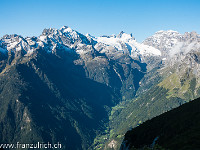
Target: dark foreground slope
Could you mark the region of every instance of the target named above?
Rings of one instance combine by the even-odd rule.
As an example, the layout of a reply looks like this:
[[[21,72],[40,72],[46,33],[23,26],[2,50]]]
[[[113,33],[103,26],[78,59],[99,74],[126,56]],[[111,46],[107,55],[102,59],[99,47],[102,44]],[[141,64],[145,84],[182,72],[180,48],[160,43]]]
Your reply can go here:
[[[122,150],[128,148],[129,149],[149,147],[154,147],[155,149],[159,149],[182,150],[195,150],[200,149],[200,98],[185,104],[177,108],[172,110],[152,119],[147,121],[139,126],[126,133],[124,141],[121,147]]]

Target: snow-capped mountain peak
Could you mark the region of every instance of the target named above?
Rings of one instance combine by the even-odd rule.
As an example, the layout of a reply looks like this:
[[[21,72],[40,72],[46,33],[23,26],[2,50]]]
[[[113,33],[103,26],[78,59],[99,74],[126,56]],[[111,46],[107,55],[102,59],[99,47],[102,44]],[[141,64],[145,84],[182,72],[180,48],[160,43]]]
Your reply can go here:
[[[122,31],[121,31],[119,35],[116,37],[121,38],[121,40],[125,41],[134,40],[136,39],[131,35],[133,34],[128,34]]]
[[[4,37],[2,40],[4,46],[1,46],[1,49],[6,49],[8,52],[9,50],[16,51],[23,50],[28,53],[28,51],[33,52],[37,47],[41,47],[49,52],[54,51],[57,49],[76,49],[77,45],[79,48],[81,44],[88,45],[92,45],[97,47],[101,44],[101,49],[105,49],[109,50],[108,46],[113,47],[117,52],[129,54],[130,56],[135,58],[136,57],[144,55],[152,55],[159,56],[161,55],[160,51],[153,47],[138,43],[135,39],[132,34],[128,34],[122,31],[117,36],[115,35],[108,36],[94,37],[88,34],[85,36],[67,26],[64,26],[59,29],[50,28],[48,29],[44,29],[41,35],[37,37],[30,37],[24,38],[20,36],[16,35]],[[110,51],[109,53],[113,53],[113,55],[115,55],[114,53]]]
[[[90,37],[92,36],[88,33],[84,36],[89,37]]]
[[[63,26],[60,30],[62,32],[67,35],[72,37],[73,38],[77,38],[78,37],[78,33],[74,30],[67,26]]]
[[[148,56],[146,55],[160,56],[161,54],[161,52],[157,49],[150,46],[145,45],[137,42],[134,37],[130,34],[124,33],[123,31],[117,36],[104,36],[98,37],[93,40],[95,40],[99,43],[102,43],[108,46],[114,47],[117,51],[118,52],[127,53],[133,58],[140,56]]]
[[[182,35],[176,31],[171,30],[163,31],[165,30],[161,30],[157,32],[153,35],[147,38],[143,43],[143,44],[148,45],[154,47],[158,49],[162,52],[162,56],[165,57],[167,57],[169,50],[170,49],[175,45],[177,44]]]
[[[67,26],[63,26],[62,28],[58,29],[51,28],[47,29],[44,29],[41,35],[37,37],[28,37],[24,38],[21,36],[15,34],[11,35],[6,35],[0,39],[0,52],[7,53],[8,51],[15,52],[23,50],[23,53],[26,54],[26,53],[31,54],[38,48],[42,48],[48,52],[53,53],[59,50],[63,51],[72,51],[76,52],[85,51],[81,54],[86,54],[89,47],[95,51],[114,57],[120,55],[128,55],[133,58],[143,60],[144,57],[149,56],[158,56],[162,58],[168,58],[180,53],[187,53],[191,50],[199,50],[200,46],[200,36],[196,32],[186,33],[182,35],[176,31],[171,30],[165,31],[162,30],[157,32],[152,36],[148,38],[142,43],[136,41],[132,34],[128,34],[122,31],[117,35],[95,37],[88,34],[84,35],[74,30]]]
[[[66,26],[63,26],[59,29],[62,30],[64,30],[70,27]]]
[[[6,49],[7,51],[11,51],[13,52],[22,50],[26,51],[26,52],[30,50],[30,46],[28,42],[21,36],[14,34],[12,35],[7,35],[3,36],[3,38],[1,40],[1,49]]]
[[[200,51],[200,35],[199,35],[195,32],[186,32],[185,34],[181,34],[176,31],[171,30],[165,31],[162,30],[157,32],[154,35],[146,39],[143,43],[143,44],[148,45],[154,47],[158,49],[162,52],[162,58],[166,61],[167,59],[167,63],[174,64],[178,62],[180,62],[184,60],[186,56],[190,53],[195,53]]]

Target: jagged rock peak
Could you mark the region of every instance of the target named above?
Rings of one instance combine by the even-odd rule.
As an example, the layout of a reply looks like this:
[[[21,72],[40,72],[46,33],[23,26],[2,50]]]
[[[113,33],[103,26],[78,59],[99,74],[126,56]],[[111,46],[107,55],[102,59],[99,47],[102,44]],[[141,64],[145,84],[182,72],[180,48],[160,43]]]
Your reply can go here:
[[[118,34],[118,36],[116,37],[121,38],[122,36],[122,35],[126,32],[122,31]]]
[[[69,33],[72,34],[70,33],[77,34],[78,34],[78,32],[74,30],[67,26],[64,26],[59,29],[52,28],[44,29],[42,33],[42,35],[48,36],[52,34],[59,35],[61,35],[65,33]]]
[[[88,33],[84,36],[89,37],[90,37],[92,36]]]
[[[119,38],[130,39],[134,39],[135,41],[135,39],[132,34],[133,33],[129,34],[128,34],[123,31],[122,31],[116,36]]]
[[[185,32],[184,36],[183,34],[183,39],[186,40],[191,39],[192,41],[197,40],[198,40],[199,43],[200,41],[200,36],[197,32],[193,31],[191,32]]]
[[[20,35],[14,34],[9,35],[7,34],[3,36],[3,39],[18,38],[24,38]]]
[[[60,29],[60,30],[70,28],[67,26],[62,26]]]

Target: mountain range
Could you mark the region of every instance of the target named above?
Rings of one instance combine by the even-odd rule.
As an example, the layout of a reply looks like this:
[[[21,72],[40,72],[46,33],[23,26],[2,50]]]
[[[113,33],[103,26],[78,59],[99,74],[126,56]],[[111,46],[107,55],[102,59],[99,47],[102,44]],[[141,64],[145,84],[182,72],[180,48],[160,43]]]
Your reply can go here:
[[[26,143],[49,142],[53,143],[60,142],[63,149],[119,149],[123,140],[125,133],[145,121],[181,105],[200,96],[200,85],[199,81],[200,71],[199,67],[200,59],[200,36],[195,32],[181,34],[175,31],[159,31],[141,43],[137,42],[133,35],[122,32],[117,35],[95,37],[88,34],[84,35],[64,25],[61,29],[45,29],[39,37],[24,37],[15,34],[3,36],[0,40],[0,131],[0,143]]]

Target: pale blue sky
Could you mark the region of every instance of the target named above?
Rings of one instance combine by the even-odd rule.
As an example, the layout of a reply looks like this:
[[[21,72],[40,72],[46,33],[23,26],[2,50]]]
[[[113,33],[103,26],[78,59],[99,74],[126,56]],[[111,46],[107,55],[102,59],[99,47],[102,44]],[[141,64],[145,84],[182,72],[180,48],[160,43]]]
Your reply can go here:
[[[59,28],[65,25],[74,29],[83,34],[89,33],[94,36],[117,34],[121,31],[128,33],[133,33],[133,36],[139,41],[143,41],[146,37],[150,36],[159,30],[175,30],[181,33],[193,31],[200,33],[200,0],[0,0],[0,37],[6,34],[19,34],[23,36],[37,36],[41,34],[44,28]]]

